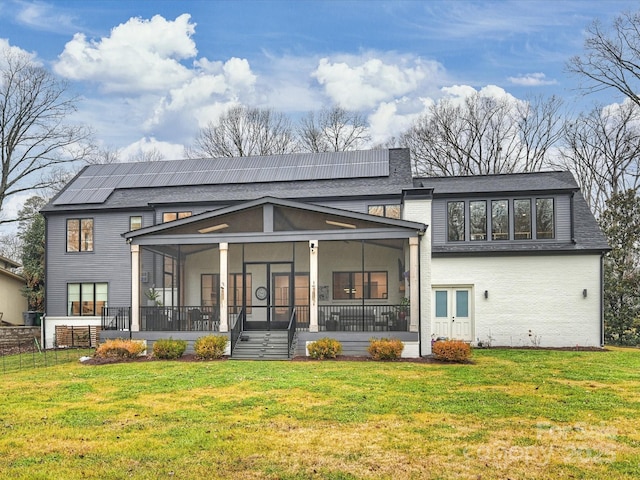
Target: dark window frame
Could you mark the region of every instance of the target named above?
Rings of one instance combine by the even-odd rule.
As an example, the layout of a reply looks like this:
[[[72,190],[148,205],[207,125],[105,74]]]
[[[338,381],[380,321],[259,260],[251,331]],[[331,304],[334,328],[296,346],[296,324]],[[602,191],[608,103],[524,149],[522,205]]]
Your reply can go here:
[[[75,217],[66,219],[66,253],[86,253],[93,252],[95,248],[95,222],[94,217],[85,217],[83,218]],[[70,222],[78,222],[78,228],[77,239],[78,243],[76,246],[78,250],[70,249],[69,226]],[[83,233],[83,228],[82,226],[84,221],[91,221],[91,230],[90,244],[87,249],[86,237]],[[83,243],[85,244],[85,248],[83,248]]]
[[[103,307],[108,306],[109,290],[109,286],[108,282],[67,282],[67,312],[68,316],[78,317],[79,316],[98,316],[102,315],[102,311],[96,311],[98,301],[96,297],[97,295],[97,285],[106,285],[107,298],[103,303]],[[93,290],[92,309],[89,311],[93,313],[84,313],[85,309],[83,298],[83,290],[82,292],[83,285],[93,285]],[[73,314],[74,310],[73,303],[70,298],[69,287],[72,285],[78,285],[78,308],[79,314]]]
[[[397,219],[401,219],[402,215],[401,204],[373,204],[368,206],[368,214],[370,215],[382,217],[387,218]],[[377,213],[372,213],[370,210],[374,208],[382,208],[382,215],[378,215]],[[389,215],[388,212],[389,208],[397,209],[398,212],[397,215]]]
[[[162,217],[162,223],[167,223],[181,219],[190,217],[194,214],[193,213],[192,211],[170,211],[166,212],[163,212]],[[175,218],[167,219],[168,216],[175,216]]]
[[[143,228],[143,217],[140,215],[134,215],[129,217],[129,231],[134,231]],[[139,227],[135,228],[133,228],[133,223],[134,219],[139,219]]]
[[[389,290],[389,278],[388,271],[378,270],[374,271],[336,271],[332,272],[332,296],[333,300],[383,300],[388,298]],[[371,297],[371,274],[385,274],[385,291],[381,296]],[[363,275],[362,282],[362,296],[358,296],[357,288],[356,275]],[[347,283],[336,282],[336,275],[349,275]],[[348,296],[335,295],[341,289],[335,290],[339,286],[343,289],[349,288]],[[341,287],[344,283],[348,287]]]

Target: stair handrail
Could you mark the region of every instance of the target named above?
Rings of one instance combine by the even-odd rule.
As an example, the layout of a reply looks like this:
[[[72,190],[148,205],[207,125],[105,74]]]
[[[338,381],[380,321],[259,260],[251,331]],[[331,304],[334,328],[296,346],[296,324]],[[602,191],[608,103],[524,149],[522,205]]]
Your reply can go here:
[[[244,308],[242,308],[236,317],[231,330],[231,351],[232,353],[240,337],[242,332],[242,324],[243,324],[242,320],[244,313]]]
[[[297,327],[297,321],[296,308],[294,307],[292,311],[288,327],[287,329],[288,333],[288,347],[287,352],[288,358],[291,358],[291,350]]]

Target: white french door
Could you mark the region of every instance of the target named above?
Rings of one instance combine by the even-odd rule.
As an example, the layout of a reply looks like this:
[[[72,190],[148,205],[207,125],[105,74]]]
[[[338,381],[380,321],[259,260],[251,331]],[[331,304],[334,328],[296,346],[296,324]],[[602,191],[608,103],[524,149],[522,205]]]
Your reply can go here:
[[[471,299],[471,288],[465,287],[442,287],[444,288],[433,288],[433,317],[432,332],[436,338],[441,337],[466,341],[473,341],[473,323]]]

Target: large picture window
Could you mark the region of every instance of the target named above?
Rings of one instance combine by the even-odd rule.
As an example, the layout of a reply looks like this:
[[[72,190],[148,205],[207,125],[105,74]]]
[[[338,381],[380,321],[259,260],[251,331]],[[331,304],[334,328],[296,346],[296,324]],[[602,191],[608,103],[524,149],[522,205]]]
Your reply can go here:
[[[487,240],[487,201],[470,201],[470,238],[472,241],[483,240]]]
[[[387,272],[333,272],[333,299],[338,300],[367,299],[386,299],[388,296],[388,277]]]
[[[93,252],[93,240],[94,236],[93,232],[94,224],[92,218],[76,219],[67,219],[67,252]]]
[[[531,207],[531,199],[516,199],[514,202],[514,240],[524,240],[532,238]]]
[[[536,237],[539,239],[551,239],[555,238],[554,225],[554,203],[553,198],[538,198],[536,201]]]
[[[108,283],[69,283],[67,295],[68,299],[68,316],[98,316],[102,314],[102,307],[107,306],[108,290]]]
[[[448,210],[448,241],[465,241],[465,229],[464,206],[464,202],[460,201],[456,201],[454,202],[448,202],[447,206]]]
[[[492,204],[492,240],[509,240],[509,217],[508,200],[496,200],[491,202]]]

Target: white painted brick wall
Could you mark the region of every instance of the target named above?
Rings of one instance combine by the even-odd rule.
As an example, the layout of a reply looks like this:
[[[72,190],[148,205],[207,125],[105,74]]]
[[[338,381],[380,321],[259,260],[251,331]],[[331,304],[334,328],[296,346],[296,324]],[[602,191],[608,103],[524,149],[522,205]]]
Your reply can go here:
[[[474,339],[484,341],[491,337],[493,346],[531,346],[537,336],[541,347],[600,346],[600,255],[552,255],[546,256],[517,256],[474,258],[434,258],[432,264],[432,286],[472,285],[472,309],[475,319]],[[587,298],[583,297],[583,289],[587,289]],[[488,299],[484,298],[484,290],[488,291]],[[427,294],[423,288],[423,297]]]

